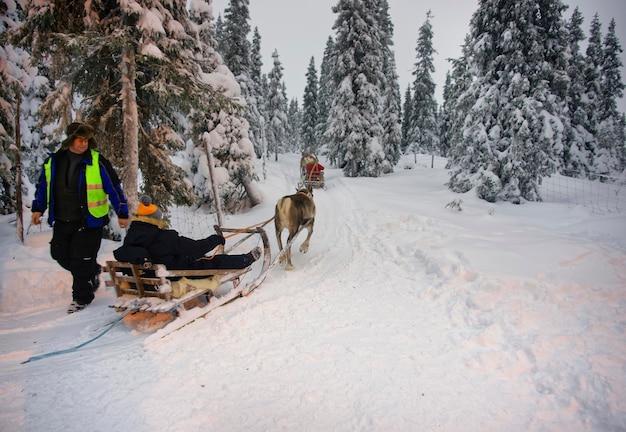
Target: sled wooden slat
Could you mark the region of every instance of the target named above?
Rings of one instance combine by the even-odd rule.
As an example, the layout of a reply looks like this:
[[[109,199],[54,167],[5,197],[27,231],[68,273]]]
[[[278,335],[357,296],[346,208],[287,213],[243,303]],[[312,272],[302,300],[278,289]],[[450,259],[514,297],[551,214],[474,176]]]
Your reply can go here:
[[[117,298],[123,295],[133,295],[139,298],[148,297],[157,297],[166,300],[171,300],[171,292],[159,292],[158,287],[165,285],[168,278],[195,277],[203,277],[220,276],[220,284],[228,282],[232,282],[235,287],[239,284],[241,276],[250,271],[251,267],[240,269],[169,270],[163,264],[148,264],[141,266],[125,262],[113,261],[107,261],[106,269],[111,279],[105,282],[107,286],[114,286]]]

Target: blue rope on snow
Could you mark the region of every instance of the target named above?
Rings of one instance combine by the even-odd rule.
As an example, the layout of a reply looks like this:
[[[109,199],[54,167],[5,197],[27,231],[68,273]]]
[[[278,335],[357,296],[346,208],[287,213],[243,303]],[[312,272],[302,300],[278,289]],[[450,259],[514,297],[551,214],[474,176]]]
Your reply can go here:
[[[35,361],[49,357],[74,352],[83,347],[96,340],[101,337],[109,331],[118,323],[124,318],[126,314],[125,314],[120,317],[111,323],[109,327],[104,331],[98,335],[91,339],[78,345],[68,349],[56,351],[40,355],[30,357],[30,358],[20,364],[24,364],[33,361]]]

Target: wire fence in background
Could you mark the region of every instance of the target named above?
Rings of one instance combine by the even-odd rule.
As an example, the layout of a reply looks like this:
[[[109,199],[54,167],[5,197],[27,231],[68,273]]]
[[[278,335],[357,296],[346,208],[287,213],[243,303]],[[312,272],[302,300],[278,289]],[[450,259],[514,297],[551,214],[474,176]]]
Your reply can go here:
[[[196,239],[204,238],[216,233],[214,227],[217,223],[216,215],[203,208],[196,208],[181,206],[174,206],[166,212],[165,216],[168,221],[168,228],[174,229],[184,236]],[[122,240],[125,234],[117,223],[115,214],[110,212],[111,222],[105,229],[104,238],[112,240]],[[47,216],[44,216],[40,225],[26,224],[26,236],[32,235],[45,232],[51,232],[52,228],[47,223]],[[25,208],[24,214],[30,217],[30,208]]]
[[[217,218],[215,213],[211,213],[207,210],[203,208],[196,208],[175,206],[168,211],[169,226],[180,234],[190,238],[199,239],[205,238],[215,233],[214,227],[217,223]]]
[[[555,175],[548,178],[544,178],[540,187],[540,192],[543,202],[559,203],[583,206],[598,214],[626,213],[626,178],[605,176],[603,181],[582,179],[560,175]],[[197,239],[204,238],[215,233],[214,226],[217,222],[216,215],[203,208],[175,207],[168,210],[168,216],[170,227],[176,230],[182,235]],[[415,166],[444,170],[448,160],[444,157],[419,154],[417,155],[405,155],[401,164],[406,169]],[[45,222],[38,226],[27,225],[26,235],[51,230]],[[29,215],[29,211],[24,213]]]
[[[626,212],[626,179],[614,177],[605,177],[605,181],[582,179],[560,175],[555,175],[548,178],[544,178],[540,188],[542,199],[546,202],[564,203],[574,205],[579,205],[590,208],[596,213],[604,214],[611,213],[621,213]]]
[[[414,166],[427,167],[425,168],[444,169],[448,161],[448,159],[440,156],[429,155],[425,154],[411,154],[403,156],[402,162],[400,162],[400,166],[405,169],[410,169]]]
[[[602,181],[576,178],[562,175],[555,175],[548,178],[544,178],[540,187],[540,192],[543,202],[562,203],[572,205],[580,205],[591,209],[595,213],[601,214],[620,213],[626,212],[626,177],[619,177],[603,176]],[[407,168],[411,165],[437,169],[445,169],[448,159],[443,157],[422,154],[405,156],[404,163]]]

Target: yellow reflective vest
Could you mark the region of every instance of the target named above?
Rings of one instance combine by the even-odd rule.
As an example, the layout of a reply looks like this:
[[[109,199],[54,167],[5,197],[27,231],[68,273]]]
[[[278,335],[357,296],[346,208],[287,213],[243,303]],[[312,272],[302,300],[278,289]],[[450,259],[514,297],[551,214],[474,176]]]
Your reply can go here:
[[[86,164],[85,177],[87,196],[87,206],[90,214],[98,219],[108,214],[109,207],[107,195],[103,188],[99,162],[99,153],[90,149],[92,162],[91,164]],[[45,172],[47,187],[47,196],[48,208],[50,205],[51,183],[51,157],[45,164]]]

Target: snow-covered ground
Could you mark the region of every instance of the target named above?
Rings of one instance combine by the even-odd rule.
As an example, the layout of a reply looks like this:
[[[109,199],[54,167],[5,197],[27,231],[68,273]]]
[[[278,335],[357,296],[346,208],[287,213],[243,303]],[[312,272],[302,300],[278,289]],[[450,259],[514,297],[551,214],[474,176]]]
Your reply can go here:
[[[49,258],[49,231],[31,230],[23,246],[15,238],[11,217],[0,217],[0,342],[0,430],[9,431],[421,431],[625,431],[626,422],[626,213],[598,214],[585,207],[551,203],[491,204],[474,198],[473,194],[456,195],[446,189],[447,171],[419,166],[379,178],[344,178],[339,170],[326,169],[327,190],[316,190],[317,219],[309,253],[298,253],[302,232],[294,248],[295,271],[274,268],[259,289],[164,337],[132,331],[123,322],[79,350],[21,364],[32,356],[69,349],[102,334],[119,315],[110,306],[116,298],[111,288],[101,288],[94,303],[78,314],[67,315],[65,309],[70,300],[70,277]],[[298,179],[298,156],[281,154],[279,162],[268,161],[268,178],[260,186],[267,199],[248,213],[228,217],[227,227],[244,227],[270,218],[277,198],[293,192]],[[117,243],[105,241],[101,250],[100,261],[111,258]],[[446,205],[460,198],[462,212]],[[274,228],[267,226],[275,255]],[[212,227],[212,216],[200,222]]]

